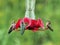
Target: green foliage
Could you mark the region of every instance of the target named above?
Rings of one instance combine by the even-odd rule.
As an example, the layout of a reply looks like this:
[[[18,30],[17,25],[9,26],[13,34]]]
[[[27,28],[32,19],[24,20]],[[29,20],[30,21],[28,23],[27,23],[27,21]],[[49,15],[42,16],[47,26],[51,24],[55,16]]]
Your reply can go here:
[[[60,0],[36,0],[36,9],[35,7],[36,20],[38,18],[42,18],[43,22],[44,20],[44,24],[48,21],[46,20],[50,20],[52,23],[52,25],[51,25],[54,30],[53,32],[49,31],[49,30],[41,32],[42,31],[33,32],[29,30],[28,31],[26,30],[24,34],[25,35],[21,35],[19,31],[13,31],[9,36],[8,34],[8,30],[10,25],[12,21],[13,20],[17,21],[19,18],[23,18],[25,14],[25,0],[0,0],[0,45],[60,45],[60,34],[59,36],[60,32],[60,28],[59,30],[60,26]]]

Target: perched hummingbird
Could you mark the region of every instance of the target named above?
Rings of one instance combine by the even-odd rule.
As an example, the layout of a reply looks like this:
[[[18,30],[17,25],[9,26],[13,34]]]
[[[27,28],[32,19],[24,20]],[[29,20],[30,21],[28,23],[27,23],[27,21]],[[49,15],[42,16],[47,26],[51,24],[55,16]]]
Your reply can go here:
[[[21,35],[23,35],[25,30],[25,26],[24,22],[21,21],[21,24],[18,24],[21,26],[17,27],[22,29],[18,30],[19,32],[20,30]],[[16,25],[15,21],[13,21],[9,29],[8,34],[9,34],[14,30],[16,29]]]
[[[13,21],[9,29],[8,34],[10,34],[14,29],[15,31],[15,21]]]
[[[46,29],[50,29],[52,32],[53,30],[50,25],[51,23],[49,20],[46,24]]]

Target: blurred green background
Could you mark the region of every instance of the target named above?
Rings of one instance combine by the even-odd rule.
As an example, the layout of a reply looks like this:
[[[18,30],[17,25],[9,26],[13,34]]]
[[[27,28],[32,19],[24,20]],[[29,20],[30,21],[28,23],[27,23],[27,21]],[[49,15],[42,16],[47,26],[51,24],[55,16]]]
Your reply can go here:
[[[54,30],[52,33],[50,30],[44,31],[43,32],[41,31],[34,32],[30,31],[25,31],[24,35],[21,35],[19,31],[13,31],[9,36],[8,31],[9,27],[12,21],[12,20],[16,20],[16,22],[19,18],[23,18],[25,14],[25,8],[26,10],[25,6],[25,2],[26,4],[25,0],[0,0],[0,45],[60,45],[60,0],[36,0],[36,5],[35,10],[36,20],[38,18],[42,18],[43,22],[44,20],[44,25],[47,21],[48,20],[49,20],[53,23],[51,25]]]

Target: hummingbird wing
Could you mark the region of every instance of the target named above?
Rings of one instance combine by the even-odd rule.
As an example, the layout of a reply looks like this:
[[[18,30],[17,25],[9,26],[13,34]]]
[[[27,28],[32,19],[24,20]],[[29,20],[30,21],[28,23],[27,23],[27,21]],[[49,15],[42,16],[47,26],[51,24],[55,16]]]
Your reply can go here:
[[[53,30],[48,24],[47,28],[48,26],[48,29],[51,29],[49,30],[53,32]]]

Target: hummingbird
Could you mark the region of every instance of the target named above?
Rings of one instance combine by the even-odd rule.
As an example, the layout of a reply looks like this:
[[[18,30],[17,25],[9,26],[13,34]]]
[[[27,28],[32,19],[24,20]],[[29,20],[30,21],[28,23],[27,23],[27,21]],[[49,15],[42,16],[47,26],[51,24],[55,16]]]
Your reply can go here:
[[[13,21],[9,28],[8,34],[10,34],[14,29],[15,31],[15,21]]]
[[[14,20],[10,26],[8,33],[9,34],[14,30],[16,29],[16,24]],[[21,35],[23,35],[25,30],[25,26],[24,22],[21,21],[21,23],[19,27],[20,28],[22,29],[18,30],[19,32],[20,30]]]
[[[50,25],[51,23],[49,20],[46,24],[46,29],[49,29],[50,31],[54,31],[53,30]]]

